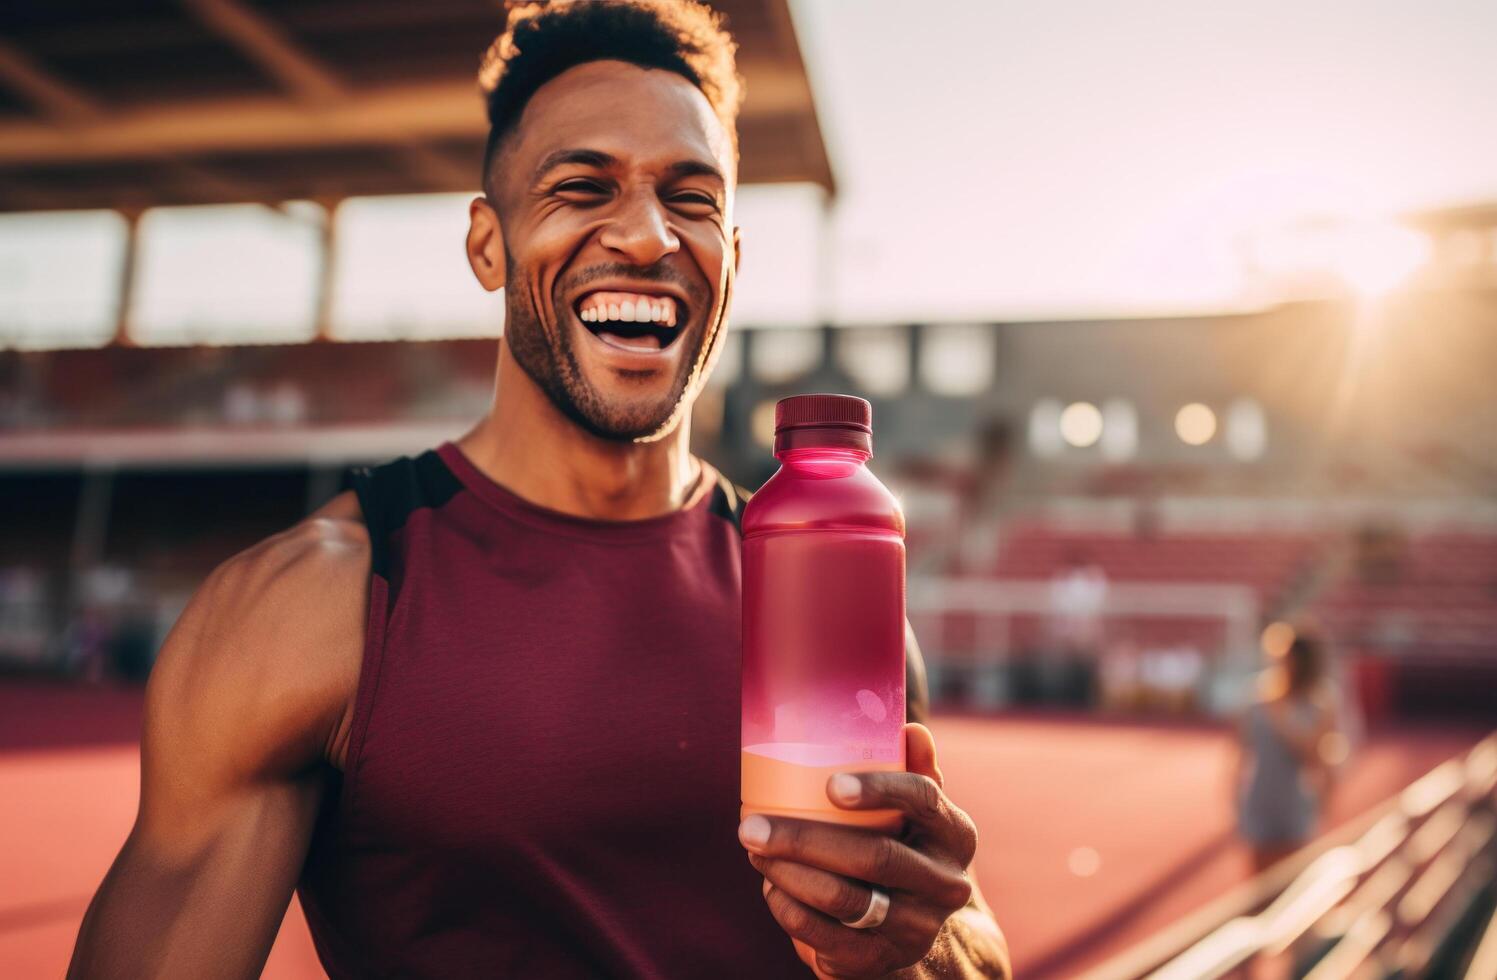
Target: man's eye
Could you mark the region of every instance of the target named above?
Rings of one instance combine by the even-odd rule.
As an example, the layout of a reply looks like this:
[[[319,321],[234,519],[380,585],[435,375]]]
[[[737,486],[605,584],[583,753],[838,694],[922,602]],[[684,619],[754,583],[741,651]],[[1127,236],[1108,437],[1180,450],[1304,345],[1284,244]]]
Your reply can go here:
[[[595,194],[601,194],[606,193],[606,189],[600,184],[595,181],[582,179],[575,179],[564,182],[555,189],[560,192]]]
[[[716,208],[717,201],[709,195],[699,192],[689,192],[676,195],[671,199],[677,203],[698,206],[704,206]]]

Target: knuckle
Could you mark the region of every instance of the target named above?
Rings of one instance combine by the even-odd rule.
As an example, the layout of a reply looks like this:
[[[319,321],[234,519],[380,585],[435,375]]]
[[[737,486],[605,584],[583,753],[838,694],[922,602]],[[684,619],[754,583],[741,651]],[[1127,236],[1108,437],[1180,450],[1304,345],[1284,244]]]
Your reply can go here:
[[[868,877],[872,880],[890,884],[900,868],[901,855],[900,846],[893,838],[879,837],[868,858]]]
[[[957,809],[961,830],[961,852],[959,856],[964,867],[971,862],[977,851],[979,839],[979,832],[975,821],[964,811]]]
[[[866,890],[845,879],[840,879],[834,887],[835,891],[831,903],[835,917],[842,919],[853,919],[862,915],[869,905]]]
[[[771,893],[771,901],[775,906],[777,917],[785,930],[798,938],[805,938],[811,929],[813,922],[808,911],[803,906],[784,895],[778,889]]]
[[[769,853],[782,854],[795,854],[800,835],[799,827],[792,821],[771,819],[770,824],[770,834],[764,846],[764,850]]]
[[[973,893],[973,887],[970,877],[964,872],[958,875],[953,881],[947,896],[947,905],[954,910],[965,907],[971,900]]]
[[[926,817],[933,817],[941,811],[941,789],[930,777],[921,775],[916,785],[915,804],[920,814]]]
[[[915,940],[910,944],[918,954],[916,960],[922,959],[934,944],[949,917],[946,913],[926,907],[914,918],[913,927]]]

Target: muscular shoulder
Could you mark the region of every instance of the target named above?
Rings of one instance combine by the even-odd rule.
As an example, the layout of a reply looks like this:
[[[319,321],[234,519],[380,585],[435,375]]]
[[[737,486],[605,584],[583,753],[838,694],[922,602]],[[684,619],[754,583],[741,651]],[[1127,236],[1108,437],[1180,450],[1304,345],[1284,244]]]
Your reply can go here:
[[[147,765],[156,749],[206,783],[292,776],[330,758],[352,703],[361,658],[369,562],[368,533],[343,496],[320,512],[226,560],[199,587],[166,641],[148,685],[145,748]]]

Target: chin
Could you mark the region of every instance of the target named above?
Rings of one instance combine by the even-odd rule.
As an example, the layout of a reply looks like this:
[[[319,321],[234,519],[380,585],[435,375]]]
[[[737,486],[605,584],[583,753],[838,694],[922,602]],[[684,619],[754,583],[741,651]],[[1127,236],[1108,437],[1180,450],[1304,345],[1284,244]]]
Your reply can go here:
[[[599,438],[616,442],[653,442],[672,434],[686,412],[682,398],[670,390],[675,385],[655,383],[653,378],[641,384],[610,377],[598,378],[585,370],[553,388],[546,386],[555,406],[582,429]]]

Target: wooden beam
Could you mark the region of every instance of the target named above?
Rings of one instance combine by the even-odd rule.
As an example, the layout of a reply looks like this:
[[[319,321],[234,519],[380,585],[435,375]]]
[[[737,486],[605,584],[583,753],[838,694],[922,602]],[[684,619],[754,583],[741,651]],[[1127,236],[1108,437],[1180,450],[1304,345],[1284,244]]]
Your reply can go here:
[[[397,152],[412,175],[430,185],[432,189],[446,190],[454,187],[470,187],[477,193],[481,187],[481,174],[478,167],[466,167],[460,166],[436,149],[420,143],[413,143],[399,147]]]
[[[65,128],[34,122],[0,124],[0,165],[36,164],[158,158],[170,154],[200,154],[330,148],[364,144],[398,144],[412,140],[482,138],[488,130],[475,80],[464,78],[406,85],[353,94],[338,103],[315,109],[280,98],[234,98],[116,111],[98,119]]]
[[[0,82],[47,115],[59,121],[85,120],[98,116],[100,107],[82,90],[64,81],[32,60],[25,52],[0,39]]]
[[[314,104],[335,102],[346,95],[345,87],[332,71],[290,39],[269,19],[233,0],[180,0],[204,24],[230,42],[299,99]]]
[[[213,169],[190,161],[173,158],[161,160],[162,169],[172,175],[176,183],[190,189],[194,195],[213,202],[230,203],[275,203],[275,194],[267,195],[265,189],[225,176]]]
[[[780,72],[789,79],[785,84],[794,88],[797,104],[762,105],[755,108],[770,115],[794,113],[800,131],[797,150],[805,165],[817,173],[812,179],[826,189],[828,194],[835,195],[835,180],[817,115],[813,91],[787,0],[764,0],[782,60]],[[755,98],[752,82],[749,88],[749,103]],[[787,92],[783,98],[792,97]]]
[[[8,82],[10,87],[65,127],[65,131],[72,132],[72,126],[100,118],[104,113],[103,107],[80,89],[61,79],[29,58],[25,53],[0,39],[0,81]],[[184,182],[201,187],[208,198],[228,200],[252,200],[254,196],[250,189],[237,182],[222,177],[206,167],[171,158],[161,160],[162,167]],[[47,194],[40,194],[40,199],[44,201]],[[21,196],[32,196],[27,192]]]

